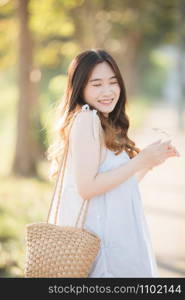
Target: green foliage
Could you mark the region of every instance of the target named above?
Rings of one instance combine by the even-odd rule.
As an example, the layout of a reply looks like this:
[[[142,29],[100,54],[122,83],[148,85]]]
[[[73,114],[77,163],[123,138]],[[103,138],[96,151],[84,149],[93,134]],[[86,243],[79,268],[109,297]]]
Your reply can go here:
[[[67,76],[65,75],[60,75],[56,76],[52,79],[50,80],[49,87],[49,92],[50,90],[52,94],[53,92],[53,96],[58,97],[62,95],[60,94],[63,94],[66,87],[67,81]]]
[[[16,60],[17,48],[17,21],[14,14],[15,13],[14,8],[13,1],[1,1],[0,4],[0,57],[0,69],[5,71],[7,67],[10,67],[15,64]]]
[[[49,182],[40,182],[36,179],[27,179],[9,177],[2,177],[1,180],[0,207],[0,249],[1,253],[0,260],[0,277],[23,277],[24,264],[25,258],[25,242],[26,224],[41,221],[46,221],[50,200],[51,198],[53,185]],[[47,168],[49,167],[47,163]]]
[[[164,85],[169,68],[171,64],[170,60],[160,51],[156,49],[152,51],[151,50],[150,55],[148,61],[149,66],[146,70],[146,76],[144,76],[141,80],[141,86],[144,94],[149,97],[150,101],[157,98],[162,98],[162,93],[164,86]]]

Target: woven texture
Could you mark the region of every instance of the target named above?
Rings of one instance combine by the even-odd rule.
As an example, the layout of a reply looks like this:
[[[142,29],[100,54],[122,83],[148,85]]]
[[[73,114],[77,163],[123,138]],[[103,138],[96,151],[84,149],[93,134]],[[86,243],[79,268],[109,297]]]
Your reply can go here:
[[[96,257],[100,244],[99,238],[84,229],[66,226],[66,227],[58,226],[53,224],[41,223],[36,223],[27,225],[27,263],[25,271],[25,277],[45,277],[49,278],[53,277],[68,278],[86,278],[92,266],[92,264]]]
[[[65,166],[66,166],[67,151],[69,147],[69,136],[68,138],[62,161],[59,170],[49,211],[48,215],[47,222],[34,223],[26,225],[26,254],[24,272],[25,277],[30,278],[44,277],[51,278],[83,278],[87,277],[100,248],[100,241],[99,237],[83,228],[89,203],[90,200],[84,200],[74,227],[70,226],[62,226],[56,225],[57,216],[64,175]],[[57,205],[54,224],[48,223],[50,213],[54,198],[55,197],[58,184],[60,185],[57,201]],[[83,216],[81,228],[77,228],[81,215]],[[85,105],[82,110],[85,112],[89,108]],[[83,208],[85,206],[84,215],[82,214]],[[94,120],[94,111],[93,113],[93,122]],[[60,181],[60,174],[62,178]],[[75,119],[76,114],[74,116]]]

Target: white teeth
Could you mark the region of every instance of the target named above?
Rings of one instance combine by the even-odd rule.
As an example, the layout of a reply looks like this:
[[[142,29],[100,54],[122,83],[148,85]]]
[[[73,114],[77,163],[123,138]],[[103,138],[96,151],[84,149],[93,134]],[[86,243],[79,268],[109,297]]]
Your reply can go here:
[[[113,99],[112,99],[108,100],[101,100],[98,102],[109,103],[113,101]]]

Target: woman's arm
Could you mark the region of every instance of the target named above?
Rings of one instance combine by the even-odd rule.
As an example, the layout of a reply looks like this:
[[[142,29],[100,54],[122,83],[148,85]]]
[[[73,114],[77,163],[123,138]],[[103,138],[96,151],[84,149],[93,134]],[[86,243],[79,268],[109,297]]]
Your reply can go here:
[[[141,156],[137,155],[126,163],[123,164],[117,168],[102,173],[98,173],[100,157],[100,122],[99,117],[95,114],[95,126],[93,126],[93,120],[92,111],[87,111],[85,112],[80,112],[76,118],[73,125],[71,130],[70,139],[72,155],[74,175],[78,191],[82,198],[89,199],[97,195],[99,195],[111,190],[125,181],[139,171],[146,167],[141,160]],[[93,128],[95,128],[96,134],[93,134]]]
[[[138,183],[142,180],[147,173],[151,170],[151,168],[148,168],[141,170],[135,174],[135,176],[137,180]]]

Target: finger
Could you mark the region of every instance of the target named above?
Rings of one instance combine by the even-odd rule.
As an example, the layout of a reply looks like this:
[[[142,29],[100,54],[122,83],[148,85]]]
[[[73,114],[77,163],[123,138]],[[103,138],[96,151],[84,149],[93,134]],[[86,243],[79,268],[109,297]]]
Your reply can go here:
[[[176,148],[175,147],[171,145],[167,145],[167,149],[170,150],[176,151]]]
[[[179,152],[175,149],[174,152],[176,156],[180,156]]]
[[[173,146],[168,146],[168,148],[166,148],[170,151],[173,151],[179,154],[179,153],[175,147]]]
[[[164,142],[161,144],[164,148],[165,146],[165,149],[170,149],[174,146],[171,145],[171,140]]]
[[[178,150],[174,147],[174,151],[178,154],[179,157],[180,155],[180,154]]]
[[[179,156],[177,152],[175,151],[167,151],[166,153],[168,157],[173,156]]]

